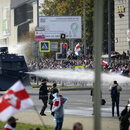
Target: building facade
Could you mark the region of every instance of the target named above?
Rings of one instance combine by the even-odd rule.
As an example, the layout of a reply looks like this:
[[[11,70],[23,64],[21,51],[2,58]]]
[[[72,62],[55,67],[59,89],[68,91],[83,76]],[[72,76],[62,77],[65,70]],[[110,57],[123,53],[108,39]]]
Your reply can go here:
[[[7,46],[14,45],[18,44],[19,41],[21,36],[27,32],[34,30],[37,24],[37,4],[36,0],[1,0],[0,9],[0,46]]]
[[[114,7],[115,5],[115,51],[120,53],[122,54],[123,52],[128,53],[128,50],[130,53],[130,0],[115,0],[114,5],[115,3]]]

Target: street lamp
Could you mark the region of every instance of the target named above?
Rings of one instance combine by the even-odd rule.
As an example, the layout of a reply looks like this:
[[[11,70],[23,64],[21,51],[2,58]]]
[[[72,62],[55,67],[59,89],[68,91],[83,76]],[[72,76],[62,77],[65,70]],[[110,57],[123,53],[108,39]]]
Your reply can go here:
[[[108,55],[109,59],[108,63],[110,64],[111,62],[111,11],[110,0],[108,0]]]
[[[83,4],[84,10],[84,55],[86,55],[86,0],[84,0]]]

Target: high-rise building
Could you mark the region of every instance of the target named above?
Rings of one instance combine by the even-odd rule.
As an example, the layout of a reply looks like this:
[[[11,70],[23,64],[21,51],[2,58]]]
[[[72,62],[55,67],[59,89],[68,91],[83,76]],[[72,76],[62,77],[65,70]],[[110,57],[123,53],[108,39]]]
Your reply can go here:
[[[0,46],[4,46],[15,45],[19,42],[21,36],[27,32],[32,31],[30,30],[35,30],[35,28],[37,24],[37,4],[36,0],[1,0],[0,9]]]
[[[116,0],[114,1],[115,5],[114,3],[115,9],[115,51],[121,53],[121,55],[124,51],[126,54],[129,50],[130,52],[130,0]]]

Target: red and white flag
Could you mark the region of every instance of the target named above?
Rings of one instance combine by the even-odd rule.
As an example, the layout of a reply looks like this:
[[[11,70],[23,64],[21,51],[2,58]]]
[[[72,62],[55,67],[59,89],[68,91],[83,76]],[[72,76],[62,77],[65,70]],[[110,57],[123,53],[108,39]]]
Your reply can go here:
[[[54,101],[52,108],[52,112],[56,111],[62,104],[63,103],[63,99],[62,99],[59,97],[57,97]]]
[[[78,57],[81,53],[80,44],[78,43],[75,47],[75,53]]]
[[[101,59],[102,65],[105,66],[108,64],[107,62]]]
[[[0,120],[3,121],[7,121],[8,119],[9,118],[14,114],[18,112],[28,108],[34,105],[34,104],[27,92],[24,87],[22,83],[20,82],[22,81],[17,81],[11,88],[10,87],[6,93],[5,91],[5,94],[1,97],[0,102]]]

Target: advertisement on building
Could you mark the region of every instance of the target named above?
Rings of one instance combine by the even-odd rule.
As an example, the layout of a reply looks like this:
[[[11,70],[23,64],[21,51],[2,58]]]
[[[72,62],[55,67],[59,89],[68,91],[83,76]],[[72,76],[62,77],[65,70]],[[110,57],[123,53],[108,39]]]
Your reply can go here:
[[[11,22],[10,15],[11,17],[10,12],[11,14],[10,10],[10,6],[6,6],[4,7],[3,8],[3,13],[2,26],[2,31],[4,36],[9,35],[10,35],[11,25],[10,26]]]
[[[59,39],[61,38],[61,34],[65,34],[65,38],[68,39],[81,39],[82,34],[80,33],[82,32],[81,29],[81,16],[53,16],[51,17],[47,16],[49,17],[44,16],[40,16],[39,19],[39,26],[44,28],[45,30],[45,39]]]

